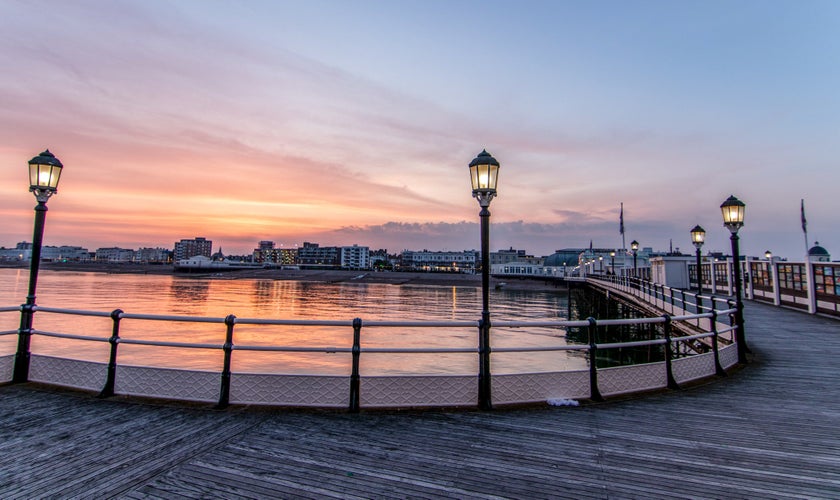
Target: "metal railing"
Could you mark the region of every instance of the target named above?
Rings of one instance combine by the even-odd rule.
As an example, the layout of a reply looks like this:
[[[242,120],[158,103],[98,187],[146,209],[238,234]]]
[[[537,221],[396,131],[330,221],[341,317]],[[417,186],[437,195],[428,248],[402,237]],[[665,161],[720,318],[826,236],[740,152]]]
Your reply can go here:
[[[299,406],[343,406],[353,413],[364,407],[389,406],[467,406],[476,404],[478,375],[442,375],[360,376],[362,354],[427,354],[456,353],[482,355],[478,347],[364,347],[361,341],[363,328],[480,328],[479,321],[418,321],[300,320],[224,317],[208,317],[134,314],[118,309],[108,312],[32,306],[32,312],[111,318],[110,337],[54,332],[36,329],[1,331],[0,335],[38,336],[59,338],[74,341],[109,343],[108,364],[20,352],[0,358],[0,382],[12,381],[13,364],[26,363],[26,380],[99,391],[101,397],[129,395],[215,402],[219,408],[232,404],[269,404]],[[724,369],[737,363],[730,346],[719,347],[719,337],[733,331],[734,325],[720,327],[719,319],[732,314],[735,310],[710,307],[721,302],[711,297],[708,307],[697,303],[695,313],[669,314],[651,318],[565,321],[499,321],[492,324],[492,328],[543,328],[585,331],[588,343],[545,346],[511,346],[487,348],[492,353],[516,353],[578,351],[588,356],[588,369],[554,372],[493,374],[492,400],[499,404],[525,403],[560,398],[601,400],[605,396],[665,388],[678,388],[680,384],[696,379],[725,374]],[[350,376],[288,375],[232,372],[231,363],[236,351],[303,353],[350,353]],[[235,327],[239,325],[349,328],[353,331],[353,343],[343,346],[243,344],[235,342]],[[133,345],[189,349],[221,350],[224,354],[221,370],[213,372],[130,365],[119,363],[119,345]],[[224,326],[224,341],[213,343],[166,341],[121,337],[121,327],[124,320],[136,321],[209,323]],[[664,346],[664,361],[619,367],[597,368],[598,352],[640,346]],[[663,324],[664,338],[627,342],[597,343],[598,329],[615,325]],[[677,358],[679,344],[704,339],[712,346],[709,353]],[[705,319],[710,328],[688,336],[673,336],[673,324],[687,322],[698,325]],[[0,308],[0,313],[23,312],[25,306]],[[663,297],[663,291],[650,289],[644,292]],[[678,296],[677,301],[685,305],[685,296]],[[674,294],[667,294],[673,305]],[[237,394],[232,397],[232,386]]]
[[[736,302],[728,297],[718,297],[714,295],[705,295],[636,278],[619,276],[588,276],[589,282],[607,289],[623,293],[668,314],[675,315],[710,313],[715,312],[716,320],[729,314],[728,324],[733,325],[735,320]],[[710,318],[707,314],[705,324],[701,324],[701,318],[697,318],[695,327],[712,329]],[[718,328],[726,328],[726,323],[719,323]]]

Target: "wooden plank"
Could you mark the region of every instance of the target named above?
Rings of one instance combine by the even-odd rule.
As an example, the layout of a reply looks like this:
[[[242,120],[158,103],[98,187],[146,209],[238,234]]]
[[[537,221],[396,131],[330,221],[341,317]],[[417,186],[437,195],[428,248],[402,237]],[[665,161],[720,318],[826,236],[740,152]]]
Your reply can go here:
[[[755,354],[755,362],[728,377],[683,390],[578,407],[511,409],[492,411],[372,411],[353,416],[342,412],[233,408],[219,412],[202,406],[99,400],[89,395],[28,385],[5,385],[0,390],[0,497],[247,498],[356,498],[387,497],[440,498],[692,498],[781,497],[836,498],[840,489],[840,407],[835,394],[840,375],[829,354],[840,348],[839,322],[758,304],[747,304],[747,338]]]

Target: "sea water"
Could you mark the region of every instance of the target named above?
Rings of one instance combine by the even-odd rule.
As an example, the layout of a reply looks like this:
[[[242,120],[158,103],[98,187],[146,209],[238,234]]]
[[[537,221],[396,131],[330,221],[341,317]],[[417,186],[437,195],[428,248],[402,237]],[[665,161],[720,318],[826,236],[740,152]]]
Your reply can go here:
[[[36,304],[45,307],[107,312],[118,308],[127,313],[222,318],[232,314],[239,318],[350,321],[362,318],[361,348],[477,348],[478,336],[477,327],[364,327],[365,321],[465,321],[477,323],[481,310],[481,291],[479,287],[372,284],[348,282],[337,283],[259,279],[202,278],[174,275],[113,274],[65,271],[42,271],[39,275]],[[349,374],[351,356],[347,353],[258,352],[234,349],[232,361],[233,371],[256,373]],[[362,353],[361,375],[398,374],[475,374],[478,368],[478,353]],[[345,348],[352,347],[353,329],[349,326],[289,326],[235,325],[234,345]],[[490,308],[493,321],[526,321],[565,320],[569,312],[567,291],[490,290]],[[225,341],[225,324],[122,319],[120,326],[121,338],[219,345]],[[221,349],[160,347],[120,344],[118,362],[124,364],[219,371],[223,357]],[[573,350],[529,353],[493,353],[491,362],[493,374],[542,372],[586,368],[586,356]],[[103,340],[111,336],[112,319],[40,312],[34,314],[33,328],[41,331],[87,335]],[[102,362],[108,360],[108,342],[69,340],[36,335],[32,339],[31,353]],[[491,347],[565,346],[565,329],[540,327],[492,328]],[[14,306],[24,303],[28,285],[28,269],[0,269],[0,306]],[[13,330],[19,327],[19,312],[0,313],[0,330]],[[0,336],[0,354],[10,354],[16,349],[17,335]]]

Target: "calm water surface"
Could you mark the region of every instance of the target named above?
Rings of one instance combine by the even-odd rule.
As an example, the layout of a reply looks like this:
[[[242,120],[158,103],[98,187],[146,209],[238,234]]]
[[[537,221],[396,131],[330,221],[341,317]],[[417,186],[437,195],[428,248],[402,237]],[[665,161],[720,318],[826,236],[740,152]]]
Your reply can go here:
[[[40,306],[110,312],[118,308],[130,313],[196,316],[223,318],[231,313],[240,318],[343,320],[438,321],[476,321],[481,314],[480,288],[233,279],[207,279],[173,276],[60,272],[42,271],[39,276],[37,302]],[[350,373],[350,355],[341,353],[276,353],[233,351],[234,372],[345,374]],[[363,353],[361,360],[362,375],[439,373],[476,374],[478,354],[403,354]],[[348,327],[273,326],[236,325],[235,345],[351,347],[353,331]],[[476,347],[477,328],[406,328],[362,327],[362,347]],[[565,292],[495,290],[491,292],[491,312],[495,321],[566,319],[568,303]],[[219,344],[224,343],[225,325],[219,324],[145,321],[123,319],[120,336],[127,338]],[[119,363],[219,370],[222,362],[221,350],[165,348],[122,344],[119,349]],[[494,353],[492,359],[492,373],[533,372],[586,368],[586,360],[577,353],[556,352],[548,353]],[[39,312],[34,317],[34,327],[39,330],[81,334],[104,338],[110,337],[111,319],[63,315]],[[33,336],[32,353],[106,362],[108,357],[108,344]],[[491,345],[495,347],[565,345],[564,330],[539,328],[492,329]],[[24,303],[28,284],[28,269],[0,269],[0,305],[11,306]],[[0,313],[0,330],[18,329],[19,313]],[[15,352],[16,336],[0,336],[0,354]]]

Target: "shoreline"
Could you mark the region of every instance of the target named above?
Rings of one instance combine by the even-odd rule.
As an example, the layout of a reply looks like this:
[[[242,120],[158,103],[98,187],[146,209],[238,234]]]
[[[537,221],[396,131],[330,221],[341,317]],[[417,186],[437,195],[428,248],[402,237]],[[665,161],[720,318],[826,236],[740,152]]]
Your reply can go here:
[[[75,272],[91,272],[111,274],[135,274],[168,275],[195,279],[242,280],[240,279],[299,281],[337,283],[381,284],[439,286],[481,287],[481,274],[464,274],[396,271],[374,272],[376,271],[273,269],[254,269],[232,270],[222,272],[176,273],[172,265],[138,264],[66,263],[45,262],[40,265],[40,271]],[[490,287],[510,290],[558,291],[567,289],[566,284],[539,278],[529,278],[507,277],[503,279],[490,277]],[[0,268],[11,269],[30,269],[26,263],[1,263]]]

